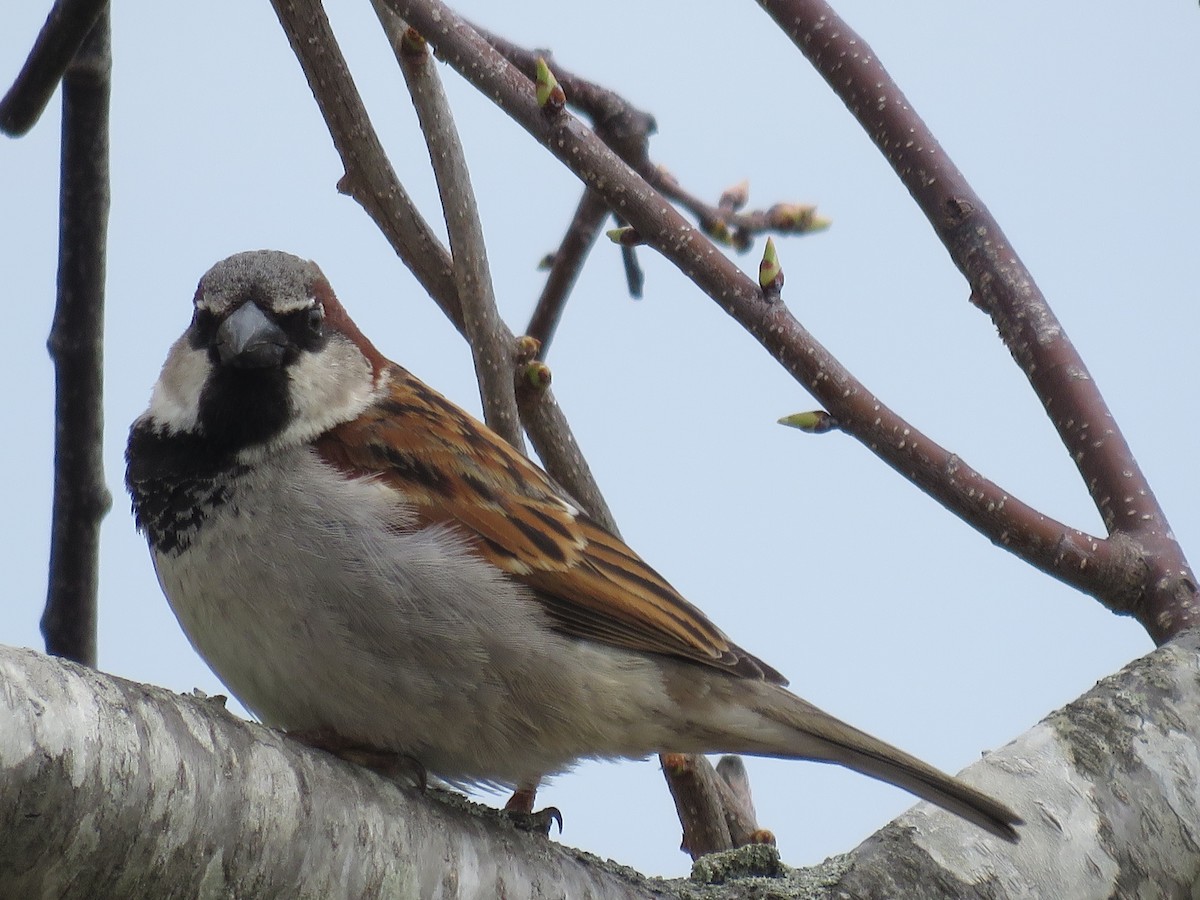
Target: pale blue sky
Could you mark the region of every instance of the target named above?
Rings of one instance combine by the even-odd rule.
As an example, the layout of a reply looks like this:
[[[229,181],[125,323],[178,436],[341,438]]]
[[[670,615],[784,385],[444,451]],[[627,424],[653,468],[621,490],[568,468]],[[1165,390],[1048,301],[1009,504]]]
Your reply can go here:
[[[589,261],[550,356],[555,387],[629,542],[740,643],[787,674],[800,695],[952,772],[1012,737],[1152,645],[1139,627],[995,549],[844,436],[809,437],[775,425],[777,417],[815,405],[800,388],[685,278],[644,250],[645,300],[628,299],[617,254],[605,243]],[[1008,232],[1097,379],[1187,549],[1200,546],[1194,346],[1200,325],[1195,283],[1200,12],[1194,4],[989,4],[942,0],[890,5],[857,0],[836,5],[873,47]],[[652,155],[691,189],[714,199],[724,187],[749,177],[752,203],[815,201],[835,225],[825,235],[780,241],[788,302],[811,331],[888,404],[1018,497],[1086,531],[1101,527],[1084,489],[1032,394],[909,197],[837,100],[755,4],[607,2],[593,19],[538,0],[505,11],[476,0],[455,7],[524,45],[552,47],[564,65],[618,90],[659,119]],[[356,320],[383,351],[467,407],[478,409],[467,350],[355,204],[334,191],[341,168],[301,73],[267,4],[118,4],[114,16],[113,191],[107,313],[106,465],[116,502],[103,533],[100,664],[108,672],[177,689],[222,690],[187,644],[161,596],[122,487],[125,429],[144,406],[168,345],[187,324],[195,281],[213,261],[238,250],[273,247],[316,258]],[[8,289],[4,413],[11,425],[0,459],[16,475],[2,507],[8,566],[0,642],[38,647],[49,527],[53,381],[44,345],[52,313],[57,227],[58,99],[32,135],[0,145],[0,255]],[[475,177],[503,315],[520,332],[543,280],[535,263],[556,244],[579,196],[573,176],[444,68]],[[670,798],[653,762],[583,766],[542,793],[565,813],[564,841],[660,875],[687,871]],[[848,848],[911,803],[907,795],[827,765],[752,760],[751,770],[761,824],[776,831],[786,861],[799,865]],[[400,76],[366,2],[330,4],[337,30],[398,172],[432,221],[439,219],[426,159]],[[49,4],[9,4],[0,17],[0,81],[11,81]]]

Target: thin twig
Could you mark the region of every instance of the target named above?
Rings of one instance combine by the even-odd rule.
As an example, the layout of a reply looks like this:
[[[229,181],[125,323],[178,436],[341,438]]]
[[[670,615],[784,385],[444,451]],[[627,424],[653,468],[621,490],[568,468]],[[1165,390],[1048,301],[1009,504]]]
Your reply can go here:
[[[22,68],[11,87],[0,102],[0,130],[11,136],[19,136],[26,133],[36,124],[67,69],[108,4],[106,0],[58,0],[52,8]]]
[[[1038,568],[1095,597],[1116,611],[1135,614],[1156,640],[1162,641],[1195,619],[1194,607],[1180,602],[1177,594],[1191,595],[1195,585],[1176,544],[1173,553],[1150,553],[1142,543],[1120,533],[1105,541],[1052,520],[1014,498],[916,430],[875,398],[794,319],[783,303],[765,301],[762,291],[621,160],[581,123],[566,112],[548,120],[535,103],[532,84],[439,0],[386,0],[397,12],[421,29],[450,64],[552,152],[588,186],[605,196],[611,207],[618,205],[632,226],[754,336],[853,435],[887,463],[986,536]]]
[[[560,408],[548,390],[534,394],[518,391],[517,398],[522,418],[533,447],[546,470],[595,521],[616,536],[620,535],[616,521],[597,485],[586,460]]]
[[[735,812],[735,816],[728,821],[734,841],[739,846],[749,843],[776,843],[774,835],[768,830],[759,827],[748,773],[741,757],[737,755],[727,754],[721,757],[714,768],[724,784],[730,791],[731,799],[727,806]]]
[[[631,297],[635,299],[642,299],[645,279],[644,272],[638,260],[635,247],[622,245],[619,249],[627,284],[627,289]]]
[[[758,209],[742,212],[729,207],[711,204],[683,188],[674,176],[661,168],[653,168],[646,171],[638,170],[651,186],[695,216],[700,229],[711,238],[740,252],[745,252],[752,248],[755,237],[766,233],[799,235],[822,231],[829,227],[829,221],[817,215],[817,206],[792,203],[777,203],[765,209]]]
[[[768,208],[743,212],[739,211],[745,201],[734,205],[708,203],[682,187],[673,176],[652,161],[649,154],[649,140],[657,128],[654,116],[639,109],[619,94],[565,69],[554,62],[553,67],[556,78],[565,91],[567,105],[588,117],[598,137],[661,193],[694,215],[703,232],[726,246],[744,252],[752,247],[756,236],[766,233],[799,234],[822,230],[830,223],[816,215],[816,207],[792,203],[776,203]],[[473,28],[505,58],[530,79],[534,79],[538,59],[550,59],[550,51],[525,49],[494,33],[462,20]],[[630,295],[637,300],[642,296],[644,274],[638,262],[635,247],[621,246],[620,253]],[[547,305],[561,313],[562,302]]]
[[[513,375],[514,355],[513,339],[498,313],[481,221],[465,156],[451,110],[429,50],[415,30],[406,37],[408,26],[379,0],[371,1],[404,75],[427,145],[439,192],[451,248],[455,280],[469,347],[472,352],[486,424],[523,453],[525,443],[515,396]]]
[[[554,62],[552,66],[556,78],[564,89],[568,104],[588,117],[598,135],[623,159],[640,172],[653,167],[649,154],[649,139],[658,129],[653,116],[639,109],[615,92],[564,69]],[[550,60],[550,51],[525,49],[490,31],[468,23],[503,56],[531,80],[535,79],[535,68],[539,58]]]
[[[742,212],[737,208],[709,203],[683,188],[668,171],[654,163],[649,154],[649,140],[658,128],[653,116],[639,109],[619,94],[563,68],[553,62],[555,76],[565,90],[568,105],[588,117],[597,136],[655,188],[695,216],[702,230],[711,237],[742,252],[751,248],[755,236],[766,233],[799,234],[822,230],[829,224],[816,215],[815,207],[791,203],[777,203],[768,208]],[[550,51],[525,49],[466,20],[503,56],[529,78],[533,78],[538,57],[549,59]],[[639,274],[628,276],[633,296],[640,297]],[[628,270],[633,256],[632,248],[621,248]]]
[[[840,97],[879,148],[921,208],[971,286],[973,301],[988,313],[1031,384],[1079,470],[1110,535],[1129,534],[1140,544],[1146,591],[1127,602],[1158,642],[1200,622],[1195,579],[1149,484],[1084,363],[996,221],[928,129],[871,49],[823,0],[757,0]]]
[[[63,77],[63,97],[58,300],[47,346],[56,366],[55,459],[53,515],[47,600],[41,623],[48,653],[95,666],[97,659],[97,584],[100,524],[111,505],[111,496],[105,484],[102,454],[103,422],[103,317],[107,226],[109,206],[108,134],[111,61],[109,15],[106,9],[98,18]]]
[[[649,156],[649,138],[658,130],[654,116],[639,109],[615,92],[554,64],[555,77],[564,89],[568,105],[588,117],[596,134],[636,171],[646,174],[656,169]],[[530,79],[535,79],[536,66],[539,58],[550,59],[551,53],[545,50],[529,50],[485,29],[477,28],[478,32],[502,55]],[[635,248],[622,245],[620,253],[628,291],[632,298],[640,299],[643,293],[644,277]],[[553,289],[549,278],[538,309],[556,310],[554,324],[561,313],[567,298],[566,293],[553,304],[545,295]],[[548,341],[543,341],[542,354],[548,352]],[[572,237],[569,230],[563,241],[564,246]],[[586,190],[580,208],[589,201]],[[576,272],[571,278],[572,285],[577,276]],[[592,203],[599,199],[592,194]]]
[[[585,190],[559,247],[554,254],[546,282],[525,332],[540,342],[538,358],[545,359],[568,297],[579,275],[589,252],[596,240],[608,211],[606,204],[593,191]]]

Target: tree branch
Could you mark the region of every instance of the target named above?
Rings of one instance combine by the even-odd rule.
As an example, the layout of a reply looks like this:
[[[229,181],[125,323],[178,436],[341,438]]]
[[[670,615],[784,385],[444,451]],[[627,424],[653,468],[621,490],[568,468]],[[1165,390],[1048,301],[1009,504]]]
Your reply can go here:
[[[1086,367],[1034,281],[981,199],[975,194],[868,45],[822,0],[758,0],[847,106],[884,155],[917,202],[971,286],[973,301],[990,315],[1004,341],[1031,384],[1079,470],[1110,535],[1128,535],[1139,548],[1143,571],[1135,595],[1122,600],[1159,642],[1200,622],[1195,579],[1151,488]]]
[[[118,896],[131,900],[169,896],[350,897],[428,894],[435,884],[443,897],[741,897],[971,898],[1187,896],[1200,871],[1200,746],[1192,724],[1200,720],[1200,634],[1191,631],[1135,662],[961,774],[966,781],[1010,800],[1026,820],[1020,844],[1000,846],[969,824],[928,804],[918,804],[848,855],[768,880],[737,880],[728,856],[698,868],[695,876],[722,884],[650,880],[513,828],[498,814],[432,790],[423,795],[229,714],[217,703],[126,681],[25,650],[0,647],[0,835],[0,896],[75,898]]]
[[[738,202],[725,202],[732,195],[728,190],[715,207],[686,190],[664,168],[657,166],[649,156],[649,138],[658,130],[654,116],[639,109],[617,93],[565,69],[554,63],[554,75],[565,91],[567,105],[587,116],[597,137],[661,193],[694,215],[705,234],[743,253],[751,247],[755,236],[767,232],[800,234],[825,229],[829,222],[817,216],[815,207],[789,203],[778,203],[765,210],[738,212],[746,202],[744,182]],[[529,50],[463,19],[492,46],[527,77],[534,80],[537,60],[552,57],[548,50]],[[553,269],[529,332],[543,342],[543,351],[566,296],[556,297],[557,285],[551,286],[556,273]],[[633,247],[621,246],[621,256],[631,297],[642,297],[643,275]],[[570,229],[564,239],[564,247],[572,238]],[[572,229],[581,217],[578,211]],[[579,210],[587,201],[586,193]]]
[[[52,8],[18,76],[0,103],[0,130],[13,137],[27,133],[37,122],[70,64],[108,5],[107,0],[58,0]]]
[[[920,804],[860,845],[847,859],[836,884],[813,895],[824,900],[847,897],[871,900],[917,895],[927,900],[951,900],[1015,898],[1176,897],[1190,896],[1200,872],[1200,799],[1193,787],[1200,776],[1200,750],[1193,715],[1200,712],[1200,634],[1192,630],[1108,678],[1010,743],[967,770],[989,775],[972,780],[986,790],[999,786],[1026,818],[1021,844],[1013,854],[1002,856],[972,840],[956,843],[928,819],[929,807]],[[908,827],[926,831],[926,837],[911,840],[902,833]]]
[[[429,226],[398,179],[380,143],[322,7],[318,3],[272,0],[272,5],[304,73],[345,168],[338,189],[359,203],[388,239],[397,255],[462,334],[465,327],[450,254]]]
[[[378,0],[371,1],[404,75],[426,142],[440,196],[451,247],[454,275],[468,343],[472,353],[486,423],[522,453],[526,449],[513,387],[514,346],[512,336],[502,321],[497,308],[482,227],[466,159],[443,88],[425,41],[414,31],[408,32],[408,26]]]
[[[818,215],[816,206],[792,203],[776,203],[768,208],[739,212],[740,207],[746,202],[743,198],[748,192],[748,184],[744,183],[725,193],[717,205],[710,204],[683,188],[674,176],[660,167],[653,167],[639,172],[655,189],[694,215],[701,230],[716,242],[744,253],[752,247],[755,237],[769,232],[776,234],[807,234],[825,230],[830,226],[830,221]],[[738,202],[732,204],[729,200],[732,191],[739,191]]]
[[[759,829],[751,800],[748,774],[739,756],[725,755],[717,767],[713,767],[704,756],[669,753],[660,755],[659,760],[684,831],[681,848],[695,860],[707,855],[758,842],[769,833]],[[721,771],[722,767],[733,774],[729,779]]]
[[[639,109],[617,93],[565,69],[554,62],[554,74],[566,93],[567,105],[588,117],[597,136],[657,190],[695,216],[702,231],[719,242],[743,252],[752,246],[754,236],[768,232],[801,234],[825,229],[829,223],[817,216],[815,207],[790,203],[777,203],[767,209],[739,212],[747,200],[747,184],[738,185],[736,201],[726,202],[735,192],[728,191],[715,206],[688,191],[664,168],[655,164],[649,154],[649,139],[658,129],[653,115]],[[551,59],[550,51],[525,49],[464,19],[492,46],[531,80],[535,78],[535,68],[538,58]],[[641,291],[630,290],[636,297]]]
[[[273,6],[305,74],[346,171],[340,184],[364,209],[463,336],[465,328],[449,255],[413,206],[387,158],[352,79],[320,3],[315,0],[272,0]],[[561,411],[549,390],[526,393],[517,400],[529,437],[548,472],[597,520],[607,526],[616,524]],[[505,336],[515,345],[511,332]]]
[[[609,210],[596,193],[585,190],[559,247],[553,255],[546,281],[525,332],[539,342],[538,358],[545,359],[568,297],[576,281],[589,252],[596,240]]]
[[[567,104],[581,112],[589,118],[597,135],[623,159],[639,171],[655,168],[649,156],[649,139],[658,128],[654,116],[637,108],[616,93],[561,67],[555,61],[552,65],[555,77],[564,89]],[[539,58],[551,61],[552,54],[546,50],[528,50],[494,33],[468,22],[498,53],[510,62],[528,78],[534,81],[536,65]]]
[[[1165,620],[1147,598],[1156,593],[1187,599],[1195,588],[1185,565],[1162,574],[1163,560],[1172,557],[1124,534],[1105,541],[1058,523],[1021,503],[915,429],[874,397],[796,321],[783,303],[767,300],[760,288],[695,230],[671,205],[581,123],[564,111],[548,118],[534,101],[532,84],[439,0],[386,0],[396,11],[419,28],[450,64],[538,140],[634,227],[645,242],[655,247],[752,334],[792,375],[822,402],[842,426],[888,464],[992,540],[1043,571],[1094,596],[1115,611],[1134,614],[1159,642],[1190,619],[1189,607],[1174,599],[1177,617]]]
[[[610,871],[581,854],[516,829],[498,813],[444,792],[402,789],[371,772],[285,738],[280,732],[234,718],[215,700],[181,696],[49,659],[29,651],[0,647],[0,718],[5,736],[0,751],[0,896],[16,898],[306,897],[337,898],[428,896],[436,884],[446,897],[652,897],[647,880]]]
[[[54,498],[47,603],[40,623],[48,652],[94,666],[96,662],[97,590],[100,524],[112,503],[103,475],[103,324],[107,226],[109,205],[108,135],[111,60],[108,10],[103,10],[63,78],[63,96],[58,295],[48,346],[56,371]]]

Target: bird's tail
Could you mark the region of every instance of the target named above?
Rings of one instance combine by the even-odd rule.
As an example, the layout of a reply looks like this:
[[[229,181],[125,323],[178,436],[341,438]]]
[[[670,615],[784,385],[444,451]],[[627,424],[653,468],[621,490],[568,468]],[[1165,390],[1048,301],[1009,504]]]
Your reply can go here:
[[[768,736],[762,744],[745,747],[741,752],[762,755],[803,758],[835,763],[902,788],[969,821],[1010,842],[1018,841],[1016,827],[1023,822],[1010,808],[982,792],[946,774],[914,757],[839,720],[782,688],[765,682],[742,682],[756,694],[755,710],[772,726],[765,730]]]

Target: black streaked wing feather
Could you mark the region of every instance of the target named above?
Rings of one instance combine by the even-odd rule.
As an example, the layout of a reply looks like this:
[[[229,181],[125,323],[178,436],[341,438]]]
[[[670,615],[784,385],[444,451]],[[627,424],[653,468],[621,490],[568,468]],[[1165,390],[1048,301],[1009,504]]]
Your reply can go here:
[[[395,364],[387,367],[387,394],[356,419],[330,430],[317,441],[318,451],[335,466],[349,473],[374,476],[402,493],[424,523],[452,523],[474,538],[479,554],[531,588],[559,629],[574,636],[627,648],[681,657],[743,676],[787,683],[779,673],[735,645],[705,616],[627,546],[561,497],[546,474],[485,426]]]

